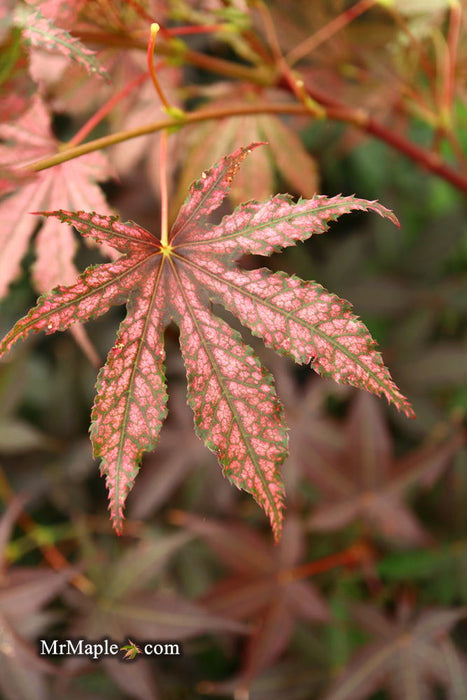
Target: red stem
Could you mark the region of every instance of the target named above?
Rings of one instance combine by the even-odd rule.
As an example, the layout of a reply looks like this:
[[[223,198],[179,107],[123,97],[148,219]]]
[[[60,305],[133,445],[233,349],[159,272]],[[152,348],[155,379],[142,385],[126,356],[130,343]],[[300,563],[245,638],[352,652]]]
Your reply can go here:
[[[70,147],[80,144],[85,138],[97,125],[101,121],[109,114],[111,110],[135,88],[144,82],[149,77],[147,73],[143,73],[129,83],[120,91],[115,94],[103,105],[97,110],[68,143],[67,146]]]
[[[290,51],[286,58],[288,65],[291,66],[303,58],[331,37],[373,6],[376,0],[360,0],[357,3],[336,17]]]
[[[437,153],[427,151],[377,122],[370,117],[365,128],[366,133],[370,134],[375,136],[409,158],[413,160],[426,170],[440,176],[461,190],[467,192],[467,180],[466,176],[447,165]]]
[[[314,561],[279,571],[277,575],[279,582],[286,583],[319,574],[340,566],[352,567],[358,564],[363,564],[366,562],[373,561],[375,557],[375,551],[367,542],[359,541],[345,550]]]
[[[327,118],[333,118],[333,111],[340,110],[340,116],[336,117],[341,121],[352,123],[366,133],[376,137],[417,163],[424,169],[441,177],[462,191],[467,192],[467,176],[451,167],[442,160],[438,154],[428,151],[405,138],[374,119],[365,112],[353,108],[349,108],[318,90],[309,86],[305,86],[307,93],[319,104],[324,105],[327,109]],[[279,86],[291,91],[287,81],[281,78]]]
[[[461,21],[461,10],[460,6],[452,2],[450,12],[450,20],[447,41],[447,47],[445,59],[444,74],[444,85],[442,101],[442,108],[446,111],[446,117],[452,108],[455,92],[455,79],[456,57],[460,31]]]
[[[156,69],[153,59],[154,56],[155,42],[157,34],[160,30],[160,26],[154,22],[151,26],[150,38],[148,43],[147,54],[147,60],[148,70],[157,93],[165,109],[168,110],[170,106],[159,83],[157,76]]]
[[[167,129],[164,129],[161,134],[160,148],[159,167],[161,198],[161,245],[166,247],[168,244],[168,199],[167,176]]]

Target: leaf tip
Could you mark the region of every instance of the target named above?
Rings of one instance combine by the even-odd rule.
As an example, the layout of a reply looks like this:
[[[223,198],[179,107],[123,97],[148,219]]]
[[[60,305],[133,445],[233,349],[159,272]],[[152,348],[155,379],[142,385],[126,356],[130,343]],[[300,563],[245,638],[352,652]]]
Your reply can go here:
[[[70,216],[74,213],[69,211],[60,209],[60,210],[49,211],[41,210],[37,211],[33,211],[27,212],[32,215],[36,215],[44,217],[54,217],[58,218],[63,222],[67,216]]]
[[[279,518],[275,520],[271,517],[270,522],[271,520],[272,533],[273,531],[274,544],[277,545],[280,543],[282,534],[283,526],[283,513],[281,512]]]
[[[413,408],[410,403],[407,400],[403,408],[403,411],[407,417],[413,420],[416,419],[416,414]]]
[[[269,145],[269,141],[257,141],[249,144],[248,146],[244,147],[244,150],[248,153],[255,149],[256,148],[263,145]]]
[[[405,396],[400,392],[395,384],[391,380],[393,391],[389,392],[384,389],[378,393],[383,393],[386,397],[389,404],[393,404],[399,411],[405,414],[407,418],[416,419],[416,415],[414,410],[411,404]]]
[[[113,529],[117,536],[121,536],[123,533],[123,523],[124,521],[123,508],[122,504],[117,503],[111,499],[108,510],[109,509],[111,516],[111,520]]]

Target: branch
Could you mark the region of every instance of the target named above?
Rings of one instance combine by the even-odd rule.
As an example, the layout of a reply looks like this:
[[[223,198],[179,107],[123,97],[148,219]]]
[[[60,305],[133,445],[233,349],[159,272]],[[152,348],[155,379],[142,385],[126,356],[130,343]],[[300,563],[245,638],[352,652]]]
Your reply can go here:
[[[460,172],[441,159],[437,154],[430,152],[391,130],[371,117],[365,110],[344,105],[325,94],[309,86],[305,86],[306,94],[320,106],[324,108],[322,117],[352,125],[384,142],[413,161],[426,170],[444,179],[461,191],[467,192],[467,175]],[[314,115],[302,104],[264,104],[237,108],[209,110],[200,110],[184,115],[183,120],[169,118],[163,121],[151,123],[140,128],[124,131],[91,141],[76,148],[66,149],[56,155],[42,159],[27,167],[30,171],[38,171],[114,144],[174,126],[239,115],[274,113],[279,114]],[[186,49],[177,44],[170,43],[158,45],[155,52],[160,53],[224,76],[266,87],[280,87],[288,92],[293,93],[292,89],[283,76],[277,76],[271,67],[265,66],[261,68],[244,66],[234,62],[205,55],[199,52]],[[99,43],[113,45],[117,39],[103,33],[83,33],[80,38]],[[119,37],[119,46],[139,48],[146,50],[146,43],[134,36]]]
[[[37,172],[54,166],[92,152],[100,150],[121,142],[174,127],[210,120],[215,120],[238,115],[268,114],[266,113],[303,115],[309,113],[307,109],[300,104],[268,103],[257,105],[250,105],[220,109],[204,109],[184,114],[179,117],[170,117],[132,129],[122,131],[90,141],[75,147],[67,147],[52,156],[48,156],[25,166],[21,169],[30,172]]]
[[[374,119],[364,110],[346,106],[328,96],[320,91],[309,86],[305,85],[305,89],[308,95],[320,105],[325,106],[327,118],[351,124],[369,135],[373,136],[386,143],[395,150],[401,153],[429,172],[437,175],[447,181],[459,190],[467,192],[467,174],[457,170],[441,159],[439,155],[421,147]],[[280,78],[278,86],[290,92],[291,88],[286,79]]]

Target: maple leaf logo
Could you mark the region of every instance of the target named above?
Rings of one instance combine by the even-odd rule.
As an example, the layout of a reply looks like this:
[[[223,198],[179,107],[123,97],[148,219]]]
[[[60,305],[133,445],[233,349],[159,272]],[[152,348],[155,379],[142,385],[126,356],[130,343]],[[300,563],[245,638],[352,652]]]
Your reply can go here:
[[[210,302],[221,303],[268,346],[300,363],[310,363],[321,374],[384,396],[411,417],[414,412],[393,381],[365,326],[351,313],[349,304],[324,289],[320,284],[266,269],[243,270],[234,262],[245,253],[265,255],[327,230],[327,222],[354,209],[371,210],[398,223],[393,214],[379,203],[348,197],[316,197],[295,202],[287,195],[277,195],[264,202],[251,201],[239,207],[215,226],[207,218],[221,204],[244,157],[260,144],[255,143],[226,157],[193,183],[165,244],[138,224],[118,222],[117,217],[85,212],[42,212],[75,226],[83,235],[108,244],[124,254],[114,262],[88,268],[72,286],[59,286],[39,298],[37,305],[9,331],[0,346],[0,354],[7,352],[16,341],[39,329],[51,333],[104,314],[112,305],[127,302],[128,313],[119,330],[117,340],[99,374],[90,430],[95,456],[102,459],[101,472],[106,475],[112,519],[116,530],[121,533],[124,503],[136,477],[143,452],[155,448],[166,411],[163,333],[173,319],[180,328],[180,344],[188,379],[188,400],[194,412],[197,433],[216,454],[226,476],[239,487],[252,494],[270,518],[276,539],[280,536],[284,493],[278,470],[287,453],[287,431],[271,374],[262,366],[253,351],[229,325],[211,311]]]
[[[123,660],[133,660],[137,655],[142,653],[141,649],[133,642],[128,638],[129,644],[124,646],[120,647],[120,651],[124,651],[126,652],[123,657]]]

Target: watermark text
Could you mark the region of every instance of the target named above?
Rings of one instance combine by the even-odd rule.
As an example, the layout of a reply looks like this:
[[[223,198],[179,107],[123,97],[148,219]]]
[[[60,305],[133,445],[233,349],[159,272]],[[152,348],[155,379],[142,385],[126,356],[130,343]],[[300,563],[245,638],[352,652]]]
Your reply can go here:
[[[107,638],[94,641],[83,638],[47,638],[49,639],[38,639],[39,651],[40,656],[66,657],[75,656],[86,656],[95,661],[99,661],[103,657],[118,657],[122,660],[132,660],[139,655],[148,656],[175,656],[183,654],[180,642],[150,641],[136,643],[129,639],[127,643],[119,643]]]

